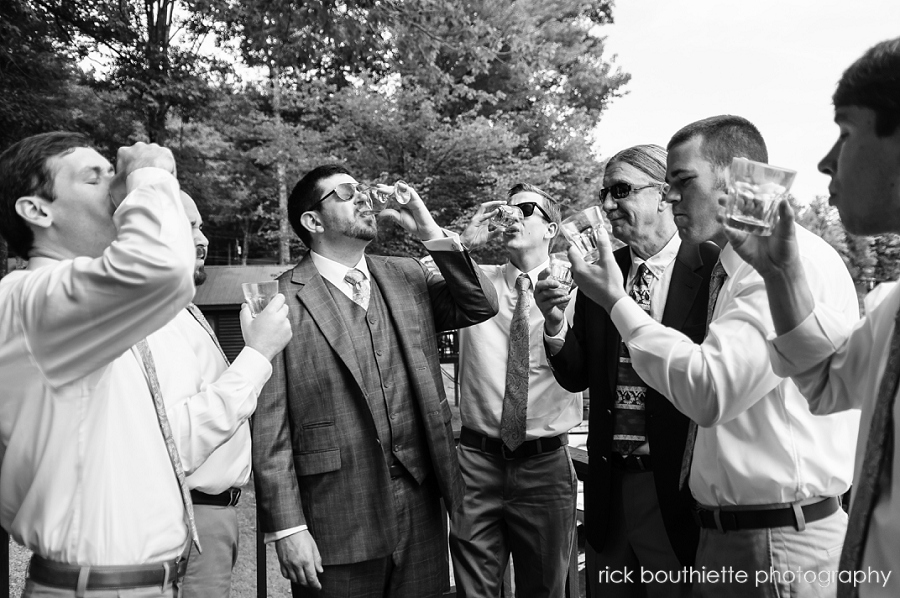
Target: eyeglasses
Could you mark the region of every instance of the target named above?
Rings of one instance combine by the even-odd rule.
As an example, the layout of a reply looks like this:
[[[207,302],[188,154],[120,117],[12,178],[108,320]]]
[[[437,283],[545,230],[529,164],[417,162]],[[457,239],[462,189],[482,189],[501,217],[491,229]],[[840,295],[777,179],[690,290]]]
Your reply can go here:
[[[370,198],[369,194],[374,188],[361,183],[340,183],[333,189],[312,205],[310,209],[323,201],[333,194],[337,196],[338,200],[343,201],[349,201],[353,199],[357,193],[361,193]]]
[[[655,183],[639,187],[632,187],[632,184],[621,182],[608,187],[601,188],[599,193],[600,201],[603,202],[608,194],[611,194],[613,199],[618,200],[625,199],[634,192],[652,187],[661,187],[664,185],[660,183]]]
[[[535,209],[539,210],[543,216],[548,222],[552,222],[552,220],[548,213],[536,202],[523,202],[516,204],[508,204],[512,207],[519,208],[526,219],[533,214]]]

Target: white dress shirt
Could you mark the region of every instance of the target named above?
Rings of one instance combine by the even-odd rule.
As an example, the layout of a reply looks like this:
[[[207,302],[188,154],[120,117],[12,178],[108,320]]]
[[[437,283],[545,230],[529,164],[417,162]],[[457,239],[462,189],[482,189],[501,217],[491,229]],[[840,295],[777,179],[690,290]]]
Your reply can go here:
[[[751,266],[742,261],[729,244],[719,255],[728,277],[720,291],[707,337],[702,344],[695,344],[682,333],[659,324],[627,297],[617,302],[611,312],[611,319],[628,344],[636,372],[699,426],[690,478],[691,491],[700,504],[708,506],[750,505],[788,503],[814,497],[840,495],[848,489],[852,474],[852,453],[858,426],[857,412],[814,417],[794,383],[774,373],[768,359],[767,337],[774,333],[764,282]],[[858,318],[858,306],[853,285],[842,259],[823,240],[797,226],[800,251],[816,300],[834,308],[850,324]]]
[[[147,338],[154,358],[166,409],[187,476],[188,487],[209,494],[218,494],[232,487],[242,486],[248,483],[251,470],[251,440],[248,420],[256,408],[258,394],[271,374],[271,364],[255,349],[245,347],[230,366],[208,333],[187,310],[182,310],[171,323]],[[218,447],[224,437],[228,441]]]
[[[895,318],[900,306],[900,285],[893,284],[879,289],[865,298],[866,317],[853,325],[818,301],[814,312],[795,329],[775,339],[770,343],[772,364],[778,374],[792,377],[809,401],[811,410],[818,414],[835,413],[850,409],[862,409],[856,451],[854,484],[857,484],[880,385],[886,366]],[[900,554],[897,549],[900,532],[900,414],[900,400],[895,399],[893,406],[893,449],[890,485],[882,490],[875,503],[864,550],[861,569],[893,573],[884,588],[878,584],[861,584],[860,597],[900,597]],[[849,453],[851,444],[842,448]]]
[[[174,318],[193,297],[194,246],[175,178],[161,169],[145,168],[132,172],[127,181],[128,195],[112,216],[119,236],[98,258],[81,257],[60,261],[37,257],[30,261],[28,270],[14,271],[0,281],[0,463],[0,522],[15,540],[45,558],[73,564],[124,565],[173,559],[180,554],[188,538],[182,501],[140,362],[130,347]]]
[[[462,425],[493,438],[499,438],[508,358],[510,326],[518,298],[515,282],[521,272],[509,262],[503,265],[481,266],[482,271],[493,284],[497,294],[499,311],[494,317],[482,323],[459,330],[460,386],[460,408]],[[528,397],[526,416],[526,439],[552,437],[566,432],[583,422],[582,393],[569,393],[556,382],[543,349],[544,318],[536,303],[532,302],[529,317],[530,344]],[[527,273],[534,289],[539,273],[549,266],[549,260]],[[569,320],[574,308],[574,301],[570,301],[567,311]]]

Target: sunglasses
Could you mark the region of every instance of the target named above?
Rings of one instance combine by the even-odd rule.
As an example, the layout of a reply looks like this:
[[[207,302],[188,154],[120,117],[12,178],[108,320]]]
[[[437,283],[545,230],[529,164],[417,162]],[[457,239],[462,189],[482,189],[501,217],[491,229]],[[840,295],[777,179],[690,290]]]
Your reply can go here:
[[[311,208],[322,202],[333,194],[341,201],[350,201],[359,193],[363,194],[370,198],[370,192],[376,191],[373,187],[360,183],[340,183],[333,189],[316,202]]]
[[[605,201],[607,195],[610,194],[614,200],[618,200],[625,199],[634,192],[648,188],[655,187],[662,187],[662,184],[656,183],[639,187],[634,187],[628,183],[620,182],[608,187],[601,188],[599,195],[601,202]]]
[[[520,209],[524,217],[528,218],[534,213],[535,209],[539,210],[542,215],[549,222],[553,221],[547,212],[536,202],[523,202],[516,204],[508,204],[512,207]]]

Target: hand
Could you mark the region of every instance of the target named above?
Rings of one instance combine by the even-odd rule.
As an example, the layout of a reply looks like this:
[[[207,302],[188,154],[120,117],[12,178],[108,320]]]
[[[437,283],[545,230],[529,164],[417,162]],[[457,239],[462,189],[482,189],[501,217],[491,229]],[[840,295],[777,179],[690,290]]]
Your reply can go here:
[[[460,236],[460,241],[467,249],[472,249],[488,242],[491,238],[499,235],[500,231],[491,228],[489,223],[492,217],[496,215],[498,206],[506,204],[506,200],[492,200],[481,204],[473,216],[470,222],[464,231]]]
[[[316,543],[307,529],[295,534],[276,540],[275,545],[283,577],[298,585],[310,587],[317,590],[321,590],[321,585],[317,575],[323,572],[322,561]]]
[[[794,214],[787,200],[781,199],[777,208],[779,217],[771,236],[758,236],[729,227],[726,222],[724,215],[720,212],[717,218],[719,222],[725,224],[724,228],[726,237],[740,257],[756,269],[765,281],[773,277],[795,278],[798,269],[802,269],[794,224]],[[724,206],[728,198],[720,198],[719,203]]]
[[[569,302],[570,297],[568,288],[549,276],[549,269],[545,269],[539,274],[537,283],[534,289],[534,299],[545,319],[544,331],[549,336],[556,336],[562,327],[565,316],[565,309]]]
[[[568,252],[573,279],[583,294],[609,312],[617,301],[625,296],[623,275],[613,255],[609,238],[605,228],[598,227],[594,233],[599,255],[597,264],[590,264],[584,261],[581,251],[574,245],[570,246]]]
[[[248,304],[244,303],[241,309],[240,319],[245,345],[256,350],[270,361],[285,347],[292,337],[292,329],[288,316],[289,310],[283,294],[277,293],[263,311],[254,318],[251,313]]]
[[[421,198],[412,187],[406,186],[412,198],[409,202],[397,209],[385,209],[378,215],[378,219],[385,219],[394,221],[407,231],[416,236],[422,241],[426,241],[445,237],[444,233],[434,220]],[[381,192],[394,193],[394,187],[380,184],[376,186]]]
[[[176,164],[171,151],[156,144],[147,144],[139,142],[131,146],[119,148],[116,161],[116,174],[110,185],[110,197],[115,208],[122,202],[127,194],[126,182],[128,175],[138,169],[146,167],[155,167],[163,169],[176,176]]]

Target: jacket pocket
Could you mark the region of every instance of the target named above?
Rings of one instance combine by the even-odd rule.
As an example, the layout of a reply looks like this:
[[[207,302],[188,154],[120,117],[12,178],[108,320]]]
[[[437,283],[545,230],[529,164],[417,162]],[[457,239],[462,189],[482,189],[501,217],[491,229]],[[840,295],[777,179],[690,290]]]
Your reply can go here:
[[[294,463],[297,474],[301,476],[319,474],[339,470],[341,466],[340,448],[331,449],[294,454]]]

